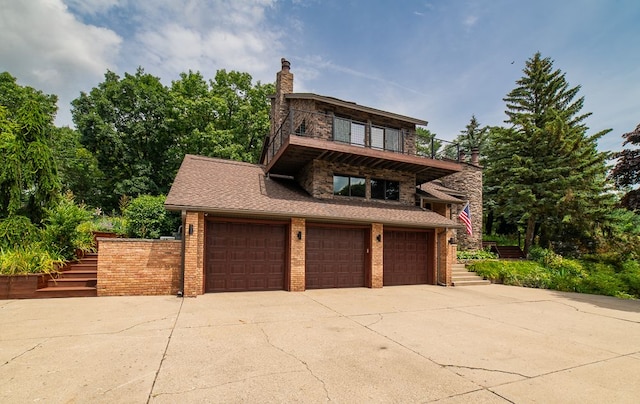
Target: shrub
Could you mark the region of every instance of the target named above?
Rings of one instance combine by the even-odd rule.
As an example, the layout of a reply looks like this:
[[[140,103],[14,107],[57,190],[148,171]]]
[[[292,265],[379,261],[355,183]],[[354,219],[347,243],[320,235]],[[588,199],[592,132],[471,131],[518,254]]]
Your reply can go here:
[[[100,216],[93,220],[95,221],[93,223],[96,231],[108,232],[112,232],[120,236],[124,236],[127,235],[127,221],[125,218],[118,216]]]
[[[37,273],[49,273],[56,272],[59,265],[63,264],[65,261],[61,255],[54,253],[45,248],[41,245],[36,243],[31,245],[18,247],[6,250],[0,248],[0,274],[9,275],[21,275]]]
[[[497,255],[491,252],[487,249],[480,250],[457,251],[457,260],[476,260],[489,259],[493,259],[497,258]]]
[[[66,194],[52,209],[48,209],[46,213],[45,226],[43,232],[42,239],[50,249],[58,252],[66,259],[73,259],[77,248],[85,251],[90,251],[93,245],[93,240],[91,234],[92,229],[90,223],[93,214],[82,205],[77,205],[74,201],[73,194]]]
[[[152,196],[146,195],[135,198],[131,201],[123,212],[123,216],[127,223],[127,235],[131,237],[142,238],[157,238],[163,235],[170,235],[177,230],[177,226],[179,219],[176,215],[170,214],[164,207],[165,196]]]
[[[24,216],[14,215],[0,220],[0,248],[5,249],[12,249],[21,246],[28,245],[37,241],[40,239],[40,230],[32,223],[30,219]]]
[[[548,287],[550,280],[550,275],[546,272],[544,268],[537,263],[529,261],[507,261],[498,260],[494,261],[481,261],[473,263],[468,267],[479,275],[496,283],[502,283],[508,285],[544,288]]]

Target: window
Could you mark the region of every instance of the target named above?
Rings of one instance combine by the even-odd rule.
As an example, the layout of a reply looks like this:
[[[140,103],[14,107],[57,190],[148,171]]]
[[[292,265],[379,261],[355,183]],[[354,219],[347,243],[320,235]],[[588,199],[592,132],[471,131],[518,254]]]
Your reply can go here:
[[[371,199],[392,200],[399,200],[399,181],[392,181],[377,179],[371,179]]]
[[[350,137],[351,121],[339,118],[334,118],[334,140],[339,142],[350,143]]]
[[[356,122],[346,119],[336,117],[334,120],[334,140],[340,142],[361,146],[365,146],[365,125],[361,123]]]
[[[371,127],[371,147],[373,148],[380,149],[384,149],[384,129],[379,127]]]
[[[347,196],[362,197],[364,198],[366,194],[365,188],[366,186],[365,178],[334,175],[333,180],[334,195]]]
[[[306,120],[303,119],[303,120],[296,130],[295,133],[295,134],[300,135],[305,135],[306,133]]]
[[[351,122],[351,144],[361,146],[365,146],[365,125],[353,122]]]
[[[400,130],[387,128],[385,130],[385,150],[396,151],[402,151],[401,146]]]

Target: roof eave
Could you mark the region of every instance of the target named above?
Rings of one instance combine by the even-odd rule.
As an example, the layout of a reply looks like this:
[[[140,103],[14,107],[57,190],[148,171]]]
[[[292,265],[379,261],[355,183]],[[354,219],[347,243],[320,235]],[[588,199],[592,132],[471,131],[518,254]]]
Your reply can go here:
[[[374,219],[363,219],[343,217],[333,217],[318,215],[301,214],[297,215],[291,212],[267,211],[256,211],[244,209],[236,209],[232,210],[224,209],[214,209],[210,207],[187,205],[165,204],[165,209],[172,211],[186,211],[201,212],[223,216],[264,218],[281,219],[289,219],[292,217],[301,217],[310,221],[335,222],[357,224],[370,224]],[[443,228],[453,229],[456,228],[463,228],[465,227],[454,223],[436,223],[428,224],[409,221],[375,220],[375,221],[384,225],[414,228],[426,228],[430,229]]]
[[[285,94],[285,98],[290,99],[308,99],[342,107],[368,113],[386,117],[418,125],[424,126],[428,125],[428,121],[386,111],[361,105],[351,102],[338,99],[333,97],[329,97],[311,93],[291,93]]]

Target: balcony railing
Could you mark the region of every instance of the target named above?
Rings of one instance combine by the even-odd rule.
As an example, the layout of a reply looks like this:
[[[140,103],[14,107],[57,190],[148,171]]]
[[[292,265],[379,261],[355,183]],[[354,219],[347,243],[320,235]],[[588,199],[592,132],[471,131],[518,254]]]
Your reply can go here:
[[[328,114],[292,109],[288,113],[280,126],[272,137],[267,147],[267,164],[291,135],[324,140],[361,147],[434,159],[449,160],[457,160],[459,155],[459,144],[435,138],[426,139],[421,137],[414,132],[405,129],[391,128],[347,119]]]

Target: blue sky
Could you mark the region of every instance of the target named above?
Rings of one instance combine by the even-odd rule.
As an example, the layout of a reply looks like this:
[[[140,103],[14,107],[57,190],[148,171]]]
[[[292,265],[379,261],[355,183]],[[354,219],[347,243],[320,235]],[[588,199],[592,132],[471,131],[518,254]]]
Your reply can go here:
[[[218,69],[248,71],[256,81],[273,82],[283,56],[291,62],[296,92],[313,92],[427,120],[429,129],[443,139],[453,139],[468,123],[473,113],[483,125],[501,125],[505,119],[503,99],[522,75],[523,64],[538,51],[554,60],[554,66],[562,70],[571,86],[580,85],[585,104],[583,111],[594,114],[587,120],[591,133],[609,128],[614,130],[598,143],[601,150],[621,150],[623,133],[633,130],[640,121],[640,3],[636,0],[464,0],[399,0],[393,1],[351,0],[0,0],[0,71],[9,71],[23,85],[29,85],[60,97],[57,125],[72,125],[69,102],[102,81],[107,68],[122,75],[140,66],[169,85],[182,72],[195,69],[211,79]]]

